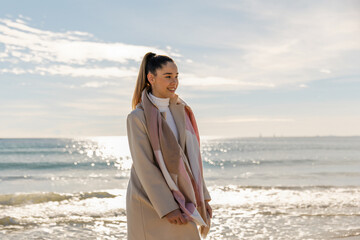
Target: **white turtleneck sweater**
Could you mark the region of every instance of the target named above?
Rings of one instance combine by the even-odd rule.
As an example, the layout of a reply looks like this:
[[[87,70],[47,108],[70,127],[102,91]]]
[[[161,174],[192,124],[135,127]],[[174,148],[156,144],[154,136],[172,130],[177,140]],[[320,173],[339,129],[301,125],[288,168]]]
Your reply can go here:
[[[149,91],[149,95],[152,99],[161,112],[166,112],[166,119],[167,123],[173,132],[177,140],[178,142],[179,140],[179,138],[177,129],[176,124],[173,117],[169,107],[170,98],[159,98],[155,96],[150,92]]]

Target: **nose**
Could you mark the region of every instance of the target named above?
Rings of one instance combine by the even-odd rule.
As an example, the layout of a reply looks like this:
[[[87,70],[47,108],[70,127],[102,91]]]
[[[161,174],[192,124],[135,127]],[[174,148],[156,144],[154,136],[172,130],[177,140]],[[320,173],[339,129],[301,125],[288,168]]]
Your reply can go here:
[[[177,85],[178,81],[178,79],[176,78],[172,78],[172,79],[171,83]]]

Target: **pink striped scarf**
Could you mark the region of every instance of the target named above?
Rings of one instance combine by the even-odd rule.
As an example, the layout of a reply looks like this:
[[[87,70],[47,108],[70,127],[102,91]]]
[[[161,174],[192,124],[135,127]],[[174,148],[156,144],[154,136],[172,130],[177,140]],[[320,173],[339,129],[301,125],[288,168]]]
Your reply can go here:
[[[203,238],[206,238],[210,228],[210,217],[206,210],[204,199],[202,178],[203,174],[202,161],[200,151],[200,139],[198,130],[194,115],[190,107],[176,95],[177,103],[184,104],[185,109],[186,149],[185,153],[179,144],[165,118],[163,118],[158,108],[151,102],[147,87],[142,91],[141,104],[144,111],[150,142],[158,165],[182,212],[184,217],[189,220],[194,222],[200,226],[198,230]]]

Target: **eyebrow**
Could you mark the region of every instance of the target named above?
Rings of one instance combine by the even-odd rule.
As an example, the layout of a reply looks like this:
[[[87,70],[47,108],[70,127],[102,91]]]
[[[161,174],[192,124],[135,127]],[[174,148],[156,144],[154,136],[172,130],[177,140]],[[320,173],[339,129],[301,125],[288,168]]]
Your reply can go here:
[[[164,73],[163,75],[169,74],[173,74],[171,73]],[[178,73],[179,72],[175,73],[178,74]]]

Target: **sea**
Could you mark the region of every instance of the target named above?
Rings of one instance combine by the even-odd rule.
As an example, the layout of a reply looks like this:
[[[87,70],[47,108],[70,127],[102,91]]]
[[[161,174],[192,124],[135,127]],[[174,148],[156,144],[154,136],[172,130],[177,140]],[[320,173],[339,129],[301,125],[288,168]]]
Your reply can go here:
[[[200,138],[205,182],[212,198],[210,202],[213,212],[211,227],[207,239],[217,240],[260,239],[360,239],[360,136],[347,137],[331,136],[303,137],[243,137],[233,138],[206,136]],[[0,239],[126,239],[126,192],[132,160],[126,136],[109,136],[103,137],[53,138],[0,138]]]

